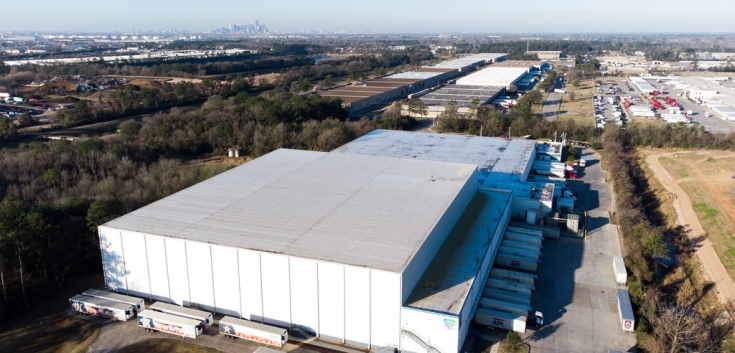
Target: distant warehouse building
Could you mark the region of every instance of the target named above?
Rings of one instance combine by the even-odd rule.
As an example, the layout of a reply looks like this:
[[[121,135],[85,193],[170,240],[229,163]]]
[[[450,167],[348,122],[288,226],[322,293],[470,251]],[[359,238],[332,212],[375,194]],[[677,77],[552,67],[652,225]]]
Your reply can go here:
[[[374,349],[395,348],[408,352],[459,352],[481,297],[487,292],[486,283],[506,228],[517,206],[539,211],[553,193],[554,181],[546,182],[544,195],[519,203],[513,200],[524,197],[523,187],[535,185],[527,180],[535,164],[556,157],[558,150],[539,149],[534,140],[452,136],[377,130],[330,153],[280,149],[98,227],[106,286],[112,290],[265,323],[308,332],[324,339]]]

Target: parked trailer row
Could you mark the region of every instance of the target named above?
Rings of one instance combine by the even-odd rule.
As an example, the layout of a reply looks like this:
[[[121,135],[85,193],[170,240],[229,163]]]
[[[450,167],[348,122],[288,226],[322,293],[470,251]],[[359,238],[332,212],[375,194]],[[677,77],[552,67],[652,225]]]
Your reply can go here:
[[[536,272],[538,267],[538,261],[534,259],[512,255],[500,253],[498,253],[496,257],[495,264],[503,266],[513,269],[518,269],[527,271],[532,272]]]
[[[499,279],[489,278],[486,284],[486,287],[491,285],[494,286],[501,286],[513,288],[519,288],[530,291],[535,291],[535,286],[526,284],[520,283],[511,282]]]
[[[183,337],[195,338],[199,335],[206,329],[200,321],[171,314],[149,310],[144,310],[138,314],[138,326],[144,328],[146,331],[153,332],[159,331],[179,335]]]
[[[131,305],[133,306],[134,314],[136,314],[141,311],[145,309],[145,305],[144,300],[139,298],[121,294],[117,293],[109,292],[104,290],[92,289],[88,289],[81,294],[92,297],[107,299],[113,301]]]
[[[617,285],[625,285],[627,281],[627,271],[624,262],[623,258],[620,256],[614,256],[613,259],[613,267]]]
[[[204,325],[205,329],[211,326],[213,322],[213,317],[212,313],[204,311],[183,307],[178,305],[170,304],[163,302],[156,302],[150,306],[150,310],[183,317],[196,320],[200,322]]]
[[[485,288],[482,293],[481,297],[512,303],[521,305],[530,306],[531,300],[531,295],[524,295],[508,293],[504,293],[497,290],[493,288]]]
[[[233,339],[237,338],[241,338],[278,347],[283,347],[288,340],[288,331],[285,329],[231,317],[225,316],[219,322],[220,331],[225,337]]]
[[[506,329],[521,333],[525,332],[527,318],[481,308],[478,308],[475,313],[474,319],[475,323],[486,326]]]
[[[619,316],[620,321],[622,330],[626,332],[635,332],[634,323],[635,325],[635,320],[628,290],[622,289],[617,289],[617,300]]]
[[[503,246],[501,245],[498,251],[499,253],[504,254],[526,257],[532,259],[536,261],[540,261],[541,253],[537,251],[528,250],[507,246]]]
[[[535,235],[520,234],[512,232],[507,231],[504,235],[504,240],[509,240],[529,243],[532,244],[536,244],[540,246],[542,245],[543,238]]]
[[[508,246],[520,249],[528,250],[532,251],[539,252],[541,251],[542,247],[537,244],[510,240],[502,240],[501,245],[502,246]]]
[[[522,272],[501,269],[497,268],[493,268],[490,273],[490,278],[498,279],[516,283],[521,283],[530,285],[534,285],[536,280],[539,276]]]
[[[529,306],[506,302],[501,301],[493,299],[481,297],[478,307],[490,310],[520,316],[527,317],[528,313],[532,311],[532,308]]]
[[[106,299],[92,297],[84,295],[76,295],[69,299],[70,308],[81,315],[92,315],[115,319],[121,321],[126,321],[134,316],[132,305],[117,302]]]

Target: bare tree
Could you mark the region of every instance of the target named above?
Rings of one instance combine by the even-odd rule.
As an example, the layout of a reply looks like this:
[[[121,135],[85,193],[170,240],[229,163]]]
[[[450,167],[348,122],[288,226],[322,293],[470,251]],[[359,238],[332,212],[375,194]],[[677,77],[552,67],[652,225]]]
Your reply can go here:
[[[654,325],[653,335],[655,343],[655,347],[647,347],[649,350],[657,352],[698,352],[703,353],[716,351],[717,343],[713,335],[710,323],[696,311],[687,307],[665,306],[659,306],[658,314],[655,319]]]

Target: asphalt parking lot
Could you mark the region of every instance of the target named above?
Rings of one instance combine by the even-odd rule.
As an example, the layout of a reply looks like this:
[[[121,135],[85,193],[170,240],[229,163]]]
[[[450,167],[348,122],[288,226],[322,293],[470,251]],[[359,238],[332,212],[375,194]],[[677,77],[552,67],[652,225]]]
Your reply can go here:
[[[583,149],[583,154],[587,159],[587,167],[580,172],[580,179],[568,181],[567,186],[579,195],[578,208],[587,211],[588,236],[586,240],[572,236],[563,236],[557,240],[544,241],[543,257],[539,267],[537,289],[532,298],[532,306],[545,313],[545,326],[539,329],[531,328],[524,335],[524,341],[531,346],[531,352],[607,352],[611,349],[625,351],[635,351],[635,335],[622,332],[618,315],[616,297],[617,286],[612,267],[612,258],[621,254],[620,245],[616,226],[609,224],[608,212],[611,208],[612,195],[608,184],[604,182],[605,175],[600,166],[599,155],[588,149]]]

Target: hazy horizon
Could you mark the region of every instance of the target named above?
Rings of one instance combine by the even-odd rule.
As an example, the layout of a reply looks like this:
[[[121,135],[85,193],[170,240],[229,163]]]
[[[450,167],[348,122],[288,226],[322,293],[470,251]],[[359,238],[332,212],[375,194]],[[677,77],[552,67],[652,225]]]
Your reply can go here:
[[[240,25],[253,23],[257,20],[274,32],[326,31],[336,32],[415,33],[514,33],[562,34],[585,33],[589,34],[660,33],[735,33],[735,21],[730,21],[730,11],[717,11],[729,8],[729,4],[721,0],[701,0],[694,7],[690,1],[673,0],[665,3],[625,0],[595,3],[582,0],[561,0],[554,2],[537,0],[497,3],[485,1],[463,0],[449,2],[433,0],[395,2],[384,0],[375,0],[368,2],[342,2],[315,0],[309,2],[288,0],[267,2],[214,0],[206,3],[184,0],[174,2],[130,0],[113,6],[89,0],[72,0],[62,1],[37,0],[32,7],[8,7],[0,27],[0,31],[39,32],[138,32],[173,30],[200,32],[226,27],[230,24]]]

